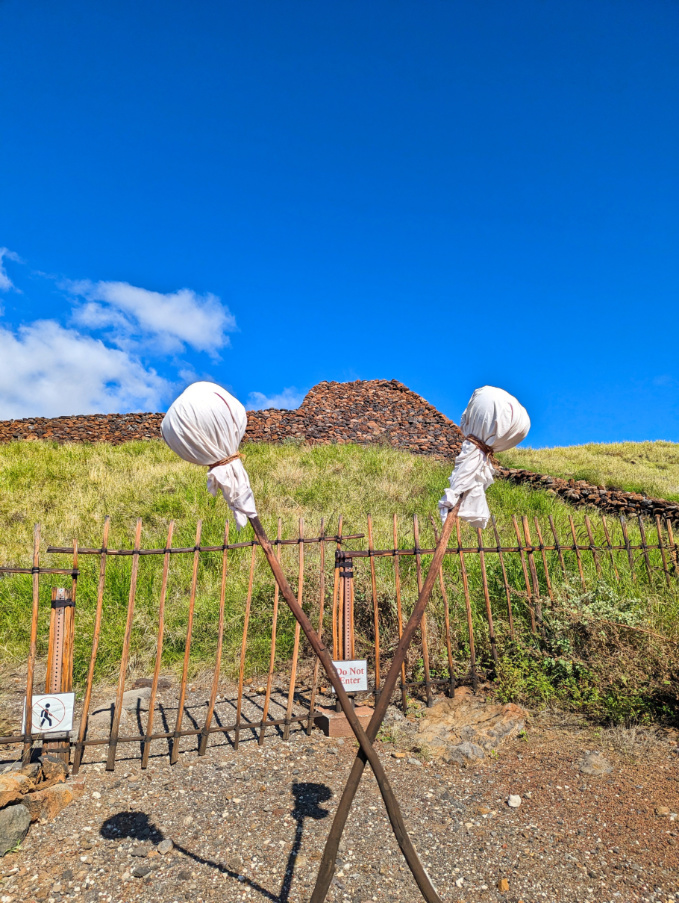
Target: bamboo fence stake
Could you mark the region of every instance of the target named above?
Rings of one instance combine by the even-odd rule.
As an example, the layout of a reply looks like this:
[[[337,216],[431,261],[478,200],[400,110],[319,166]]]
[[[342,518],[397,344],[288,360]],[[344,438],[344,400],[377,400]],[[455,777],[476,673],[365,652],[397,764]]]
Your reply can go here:
[[[37,634],[39,610],[39,563],[40,541],[40,525],[35,523],[33,538],[33,563],[32,586],[32,612],[27,673],[24,733],[24,743],[22,755],[22,762],[24,766],[29,764],[32,746],[32,701],[35,665],[37,650]]]
[[[604,514],[602,514],[601,518],[611,563],[614,571],[616,581],[619,581],[619,575],[615,560],[614,554],[608,529],[608,525]]]
[[[421,631],[426,702],[427,707],[431,707],[433,703],[431,683],[428,642],[428,634],[426,613],[422,615],[421,626]],[[416,513],[413,517],[413,528],[416,558],[416,567],[418,594],[422,592],[422,579],[420,549],[419,534],[419,523]]]
[[[653,583],[651,568],[649,557],[645,531],[643,523],[642,517],[638,515],[638,522],[642,547],[647,573],[649,584]]]
[[[578,545],[574,522],[572,515],[569,515],[569,521],[571,533],[573,541],[573,545],[572,547],[576,557],[583,593],[586,592],[586,584],[582,564],[580,550]]]
[[[319,551],[320,556],[319,567],[319,610],[318,635],[322,643],[323,633],[323,624],[325,593],[325,544],[321,540]],[[312,685],[309,710],[309,717],[306,730],[307,735],[310,735],[313,727],[320,661],[315,657],[313,672]],[[325,523],[323,517],[321,520],[321,536],[323,536],[325,531]]]
[[[674,541],[672,524],[670,519],[666,517],[665,522],[668,536],[670,556],[672,560],[675,576],[679,575],[679,564],[677,552],[677,546]]]
[[[339,649],[338,608],[338,596],[340,580],[339,579],[339,569],[335,566],[334,575],[333,597],[332,614],[333,644],[333,660],[339,660],[341,656]],[[341,544],[343,516],[339,514],[338,527],[338,540],[336,548],[338,552],[341,548]]]
[[[91,654],[86,682],[86,686],[78,737],[75,748],[72,774],[77,775],[81,764],[84,749],[83,745],[87,730],[94,674],[101,629],[102,610],[105,585],[105,577],[107,558],[106,552],[110,525],[110,516],[105,516],[102,543],[102,552],[100,558],[100,565]]]
[[[511,597],[511,591],[508,582],[499,533],[494,515],[491,515],[491,520],[493,527],[497,545],[497,551],[501,567],[506,596],[510,634],[511,641],[515,640],[514,626]]]
[[[590,546],[595,564],[597,574],[600,579],[602,576],[602,571],[598,556],[598,553],[596,548],[590,521],[589,517],[585,514],[584,520],[590,544]]]
[[[256,546],[252,547],[249,578],[241,648],[236,718],[236,724],[234,738],[234,750],[238,749],[240,737],[243,692],[244,686],[244,674],[247,645],[247,636],[248,632],[254,579],[255,557]],[[304,548],[300,543],[300,551]]]
[[[544,639],[545,634],[542,613],[541,595],[536,566],[533,551],[533,545],[527,516],[522,516],[522,523],[526,545],[526,552],[528,559],[533,590],[534,602],[536,618]]]
[[[658,540],[658,547],[661,553],[663,568],[667,585],[669,586],[671,582],[665,552],[662,535],[661,520],[659,515],[656,515],[655,517]]]
[[[455,685],[454,666],[452,653],[450,619],[450,614],[448,596],[446,591],[442,565],[439,569],[439,580],[442,597],[444,605],[444,618],[446,634],[446,642],[449,671],[450,692],[451,699],[454,695]],[[435,522],[432,515],[431,520],[434,534],[435,544],[438,544],[438,534]]]
[[[536,515],[534,519],[536,531],[540,545],[540,549],[548,594],[551,601],[554,602],[554,597],[552,585],[548,568],[548,562],[543,538],[538,517]]]
[[[283,731],[283,739],[287,741],[290,735],[290,727],[293,708],[298,659],[300,635],[300,624],[297,620],[295,627],[293,654],[291,669],[291,673],[284,728]],[[302,608],[304,579],[304,544],[300,541],[298,545],[299,553],[298,586],[297,601],[300,608]],[[299,536],[301,541],[303,536],[304,524],[302,517],[299,522]]]
[[[534,606],[534,602],[529,579],[524,550],[517,521],[514,515],[512,519],[514,529],[516,535],[526,590],[527,601],[531,622],[531,632],[536,635],[536,624]]]
[[[564,556],[552,515],[550,514],[548,517],[549,524],[554,537],[555,546],[558,556],[564,579],[568,578]]]
[[[136,525],[133,560],[132,564],[128,602],[126,625],[124,634],[118,685],[115,703],[114,714],[109,738],[106,771],[114,771],[126,674],[129,660],[129,654],[139,563],[139,552],[141,539],[142,519],[138,517]]]
[[[220,589],[218,631],[215,666],[211,691],[205,722],[201,735],[198,751],[199,756],[205,755],[209,736],[209,729],[212,723],[220,677],[223,645],[225,598],[225,593],[227,574],[228,541],[229,527],[228,519],[225,523],[224,548],[222,555],[222,576]]]
[[[150,752],[151,737],[153,726],[155,705],[162,658],[164,631],[164,619],[170,556],[174,527],[174,521],[169,521],[161,581],[158,621],[158,632],[156,646],[156,657],[148,707],[149,711],[145,735],[142,746],[142,756],[141,769],[147,769]]]
[[[623,516],[620,516],[619,520],[621,525],[622,532],[630,568],[632,581],[636,583],[636,576],[633,556],[629,539],[626,522]]]
[[[394,567],[395,590],[396,596],[399,639],[400,641],[403,631],[402,606],[401,594],[400,571],[398,556],[395,553],[393,557]],[[405,661],[401,666],[401,700],[403,712],[407,713],[407,697]],[[393,513],[393,547],[395,551],[398,549],[398,535],[397,516]]]
[[[478,686],[478,677],[476,667],[475,644],[474,640],[473,621],[467,574],[465,563],[464,554],[461,550],[462,546],[460,525],[459,518],[456,517],[455,522],[457,533],[458,551],[458,555],[460,563],[467,619],[468,632],[470,649],[470,667],[472,678],[473,689],[476,693]]]
[[[380,644],[379,621],[379,613],[377,595],[375,563],[374,558],[370,553],[371,586],[373,607],[373,613],[375,644],[375,699],[379,697],[381,683],[380,668]],[[369,552],[372,553],[374,549],[372,517],[369,513],[367,516],[368,546]],[[352,626],[354,622],[352,617]],[[352,649],[352,658],[354,653]]]
[[[267,677],[266,692],[262,715],[262,725],[258,740],[258,745],[262,746],[263,744],[270,703],[275,663],[277,622],[279,603],[279,588],[278,583],[274,580],[274,599],[272,619],[272,638],[268,673]],[[276,554],[278,562],[280,563],[281,557],[282,520],[279,516],[278,520]]]
[[[498,659],[496,640],[489,593],[485,560],[485,554],[483,550],[483,533],[481,528],[477,528],[477,535],[479,550],[479,555],[485,603],[489,629],[489,635],[491,646],[491,650],[494,661],[497,665]]]
[[[181,682],[177,717],[169,764],[174,765],[178,761],[180,738],[180,730],[183,719],[187,685],[194,614],[198,575],[200,550],[200,540],[202,529],[202,520],[198,520],[197,523],[193,567],[189,603],[187,630]]]

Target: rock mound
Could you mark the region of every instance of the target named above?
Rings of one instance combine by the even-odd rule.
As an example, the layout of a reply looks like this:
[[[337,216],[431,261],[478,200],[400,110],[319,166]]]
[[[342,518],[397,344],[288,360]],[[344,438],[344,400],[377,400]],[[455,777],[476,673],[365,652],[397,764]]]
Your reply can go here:
[[[452,699],[446,699],[438,703],[426,713],[420,724],[418,741],[435,758],[466,765],[485,757],[486,753],[496,749],[509,739],[517,735],[525,727],[526,711],[515,704],[489,704],[466,687],[457,688]]]

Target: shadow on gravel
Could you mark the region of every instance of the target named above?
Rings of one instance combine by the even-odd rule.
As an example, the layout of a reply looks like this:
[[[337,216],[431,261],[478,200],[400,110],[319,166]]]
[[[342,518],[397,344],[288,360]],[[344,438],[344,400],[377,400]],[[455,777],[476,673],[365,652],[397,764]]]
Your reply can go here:
[[[174,848],[183,855],[202,865],[206,865],[251,888],[273,903],[288,903],[296,861],[301,848],[305,818],[319,820],[327,817],[329,812],[320,805],[332,798],[332,792],[327,785],[309,782],[293,783],[292,790],[295,802],[291,813],[296,822],[294,841],[288,858],[280,892],[275,894],[243,875],[226,864],[201,857],[174,841]],[[117,840],[127,837],[152,843],[156,845],[164,839],[164,835],[149,819],[148,815],[139,811],[120,812],[108,818],[102,825],[100,833],[103,838]]]

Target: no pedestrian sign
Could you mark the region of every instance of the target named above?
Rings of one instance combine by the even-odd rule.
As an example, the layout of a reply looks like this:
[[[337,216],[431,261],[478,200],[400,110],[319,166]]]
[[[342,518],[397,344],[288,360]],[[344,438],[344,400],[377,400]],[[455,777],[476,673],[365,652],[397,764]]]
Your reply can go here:
[[[354,660],[352,661],[337,661],[333,662],[346,692],[356,692],[367,691],[368,687],[367,680],[367,660]]]
[[[57,694],[45,694],[32,697],[32,714],[31,733],[43,734],[68,732],[72,730],[75,693],[59,693]]]

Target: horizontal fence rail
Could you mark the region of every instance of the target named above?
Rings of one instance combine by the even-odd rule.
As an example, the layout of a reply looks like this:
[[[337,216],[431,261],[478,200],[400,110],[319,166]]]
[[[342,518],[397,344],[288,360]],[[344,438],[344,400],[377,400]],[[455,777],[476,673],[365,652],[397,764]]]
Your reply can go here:
[[[174,545],[175,525],[169,522],[164,547],[142,548],[143,524],[138,519],[131,548],[110,548],[107,517],[100,545],[41,546],[40,527],[35,528],[32,566],[0,566],[0,600],[22,597],[26,617],[9,629],[26,648],[25,698],[42,689],[42,666],[51,654],[47,634],[53,581],[40,580],[45,576],[68,579],[71,630],[67,655],[77,693],[77,716],[70,743],[76,773],[90,748],[105,747],[107,768],[114,769],[121,744],[145,766],[163,741],[173,763],[177,761],[182,738],[194,738],[197,753],[204,756],[211,736],[222,735],[236,748],[245,736],[263,744],[267,732],[287,740],[294,726],[310,733],[320,708],[333,706],[317,664],[287,607],[280,606],[279,592],[255,539],[229,543],[229,523],[224,524],[222,541],[206,543],[201,522],[196,523],[193,544]],[[437,579],[435,592],[400,676],[397,700],[405,712],[409,696],[419,696],[431,705],[438,690],[453,693],[457,684],[491,677],[509,642],[540,640],[552,611],[577,609],[605,585],[626,599],[646,594],[658,606],[679,593],[679,553],[670,521],[592,518],[516,516],[478,531],[458,522]],[[378,695],[395,647],[413,607],[440,530],[437,520],[404,522],[394,515],[390,522],[366,519],[364,532],[344,533],[340,516],[335,533],[326,533],[324,523],[309,537],[301,519],[293,536],[285,536],[280,518],[272,545],[301,602],[335,658],[367,659],[370,673],[369,695]],[[130,730],[124,707],[126,687],[142,674],[150,693],[136,706],[136,730]],[[52,742],[47,736],[31,732],[31,723],[0,739],[0,745],[18,745],[26,762],[36,741]],[[109,722],[101,737],[93,727],[97,687],[113,683]],[[198,702],[190,687],[201,673],[205,684]],[[620,628],[650,632],[643,624],[619,623]],[[163,673],[175,680],[170,702]],[[68,566],[52,566],[62,556],[69,556]],[[40,564],[43,556],[53,556],[47,567]]]

